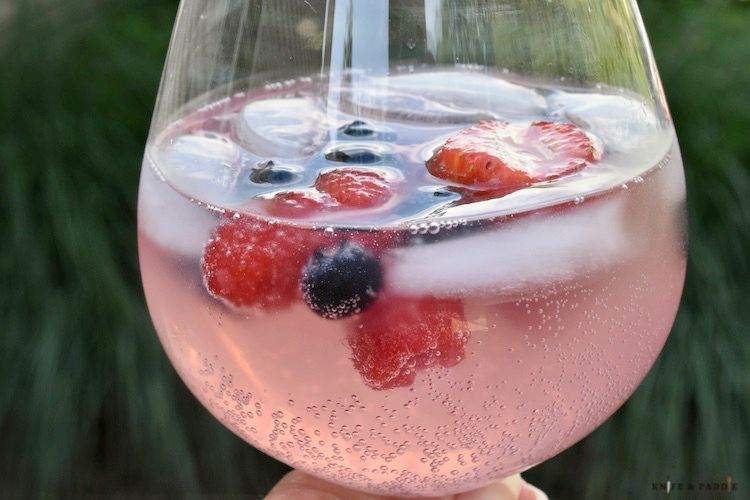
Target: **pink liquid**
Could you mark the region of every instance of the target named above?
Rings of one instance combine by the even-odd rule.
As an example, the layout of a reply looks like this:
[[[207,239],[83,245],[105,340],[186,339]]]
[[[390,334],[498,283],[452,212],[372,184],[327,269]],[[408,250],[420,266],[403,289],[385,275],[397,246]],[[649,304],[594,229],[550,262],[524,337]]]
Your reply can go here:
[[[530,467],[570,446],[596,428],[630,396],[652,365],[669,333],[679,302],[685,270],[684,237],[684,186],[679,153],[670,131],[666,152],[649,164],[638,165],[628,181],[587,196],[567,196],[539,211],[527,203],[518,206],[515,216],[468,211],[470,221],[485,221],[480,230],[466,231],[466,219],[416,217],[391,224],[388,214],[370,214],[372,220],[404,235],[404,246],[389,250],[385,258],[391,286],[407,297],[429,295],[461,299],[469,335],[463,359],[450,369],[438,366],[419,371],[412,386],[373,391],[354,368],[346,339],[358,317],[336,322],[321,318],[300,301],[281,311],[235,310],[207,293],[201,276],[200,254],[221,214],[198,205],[172,188],[173,179],[164,183],[150,167],[143,170],[139,219],[139,241],[143,281],[152,317],[167,354],[187,386],[218,419],[247,442],[290,465],[348,486],[388,495],[435,495],[465,491]],[[338,221],[327,233],[340,231],[347,221]],[[311,224],[309,231],[324,231],[328,226]],[[369,214],[355,214],[359,226]],[[201,199],[206,205],[220,205],[213,199]],[[422,242],[419,235],[442,237]],[[457,205],[457,210],[472,210],[470,205]],[[413,133],[431,140],[422,129]]]

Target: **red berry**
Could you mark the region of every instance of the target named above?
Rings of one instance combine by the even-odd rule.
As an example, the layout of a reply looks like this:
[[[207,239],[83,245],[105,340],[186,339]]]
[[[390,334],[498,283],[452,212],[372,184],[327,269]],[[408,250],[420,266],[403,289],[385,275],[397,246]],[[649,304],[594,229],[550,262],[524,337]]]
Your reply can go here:
[[[427,169],[432,175],[450,181],[483,188],[521,188],[537,182],[553,179],[582,169],[600,157],[590,137],[582,130],[571,123],[535,122],[528,125],[494,121],[483,121],[451,137],[427,162]]]
[[[423,298],[390,297],[382,298],[361,316],[361,322],[355,325],[348,339],[354,365],[366,384],[373,389],[381,390],[412,385],[418,370],[428,368],[437,364],[447,367],[456,365],[464,357],[464,347],[468,339],[468,332],[460,301]]]
[[[267,200],[266,209],[269,214],[276,217],[297,218],[303,218],[320,212],[331,206],[335,205],[335,201],[331,197],[317,192],[313,190],[305,191],[289,191],[278,193],[271,198]]]
[[[256,307],[274,309],[285,307],[300,296],[299,285],[300,272],[315,246],[313,232],[273,224],[245,216],[236,215],[217,227],[204,250],[201,266],[205,286],[211,295],[237,307]]]
[[[321,192],[328,194],[344,207],[351,208],[372,208],[386,203],[391,198],[391,188],[390,184],[384,175],[374,171],[348,168],[343,168],[328,171],[318,176],[314,187]]]
[[[396,231],[338,231],[334,239],[337,241],[352,241],[357,243],[363,248],[367,250],[374,255],[379,256],[387,250],[398,245],[401,240],[402,234]]]

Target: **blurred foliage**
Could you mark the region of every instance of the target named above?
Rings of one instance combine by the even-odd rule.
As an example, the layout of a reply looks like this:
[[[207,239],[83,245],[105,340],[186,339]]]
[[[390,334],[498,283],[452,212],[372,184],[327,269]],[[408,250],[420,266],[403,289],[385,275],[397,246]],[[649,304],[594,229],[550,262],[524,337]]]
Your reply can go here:
[[[628,88],[648,97],[651,93],[640,49],[637,27],[632,22],[632,5],[629,1],[615,0],[600,0],[593,2],[582,0],[523,0],[517,3],[520,8],[513,10],[514,4],[505,5],[481,0],[444,0],[443,37],[437,48],[439,62],[449,64],[459,62],[506,69],[515,74],[524,75],[529,74],[539,78],[564,76],[569,83],[601,83]]]
[[[0,210],[2,292],[0,298],[0,487],[2,498],[159,497],[258,497],[270,488],[285,469],[232,436],[192,399],[167,363],[150,325],[139,282],[135,246],[135,203],[140,160],[177,2],[173,0],[20,0],[0,3]],[[750,291],[750,39],[750,3],[725,0],[644,0],[641,4],[684,153],[688,181],[691,237],[688,279],[682,309],[664,353],[638,392],[611,420],[577,446],[526,474],[556,498],[616,499],[657,497],[651,482],[719,480],[731,474],[740,487],[737,499],[750,495],[750,376],[750,309],[746,304]]]

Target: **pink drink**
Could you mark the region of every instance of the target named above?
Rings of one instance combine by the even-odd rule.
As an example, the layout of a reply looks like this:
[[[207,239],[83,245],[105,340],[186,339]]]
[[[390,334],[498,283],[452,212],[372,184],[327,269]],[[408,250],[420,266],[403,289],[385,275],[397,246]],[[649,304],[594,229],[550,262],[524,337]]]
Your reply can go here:
[[[139,209],[139,244],[144,285],[152,318],[169,357],[188,387],[217,418],[252,445],[290,465],[343,484],[389,495],[425,495],[464,491],[528,468],[565,449],[597,427],[629,397],[653,364],[670,330],[679,301],[685,271],[684,188],[680,158],[671,126],[665,132],[635,96],[528,87],[477,74],[455,82],[455,75],[444,73],[390,77],[397,89],[384,98],[402,103],[401,114],[376,99],[362,100],[342,88],[341,107],[333,123],[306,98],[306,81],[237,97],[192,113],[148,144]],[[406,301],[426,296],[461,304],[465,346],[454,362],[414,370],[412,383],[382,390],[372,389],[354,365],[350,337],[365,325],[359,314],[340,320],[323,319],[300,300],[279,309],[236,308],[208,293],[201,270],[201,257],[218,224],[235,214],[269,220],[264,203],[275,192],[310,187],[319,170],[337,166],[323,160],[324,153],[357,145],[379,156],[364,166],[397,179],[400,193],[383,207],[276,220],[276,224],[320,242],[364,229],[391,242],[379,255],[387,287]],[[572,121],[595,137],[603,153],[601,161],[579,172],[498,198],[474,197],[426,173],[423,161],[451,135],[485,118],[527,122],[542,119]],[[508,115],[488,118],[472,108],[473,89],[497,85],[496,99],[508,101]],[[296,175],[283,186],[248,182],[254,167],[269,159]],[[339,126],[361,119],[379,134],[376,139],[336,136]],[[423,92],[409,93],[410,84]]]

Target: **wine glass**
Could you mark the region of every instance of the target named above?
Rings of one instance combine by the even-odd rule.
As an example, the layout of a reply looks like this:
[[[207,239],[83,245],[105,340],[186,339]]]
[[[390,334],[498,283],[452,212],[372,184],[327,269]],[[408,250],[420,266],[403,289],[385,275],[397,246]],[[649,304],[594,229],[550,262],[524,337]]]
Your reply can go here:
[[[139,200],[139,247],[144,287],[154,324],[168,356],[187,386],[214,416],[248,443],[289,465],[349,487],[387,495],[440,495],[470,490],[534,466],[583,438],[615,411],[639,385],[663,346],[677,310],[685,272],[685,188],[679,151],[661,85],[635,1],[523,0],[182,0],[145,153]]]

